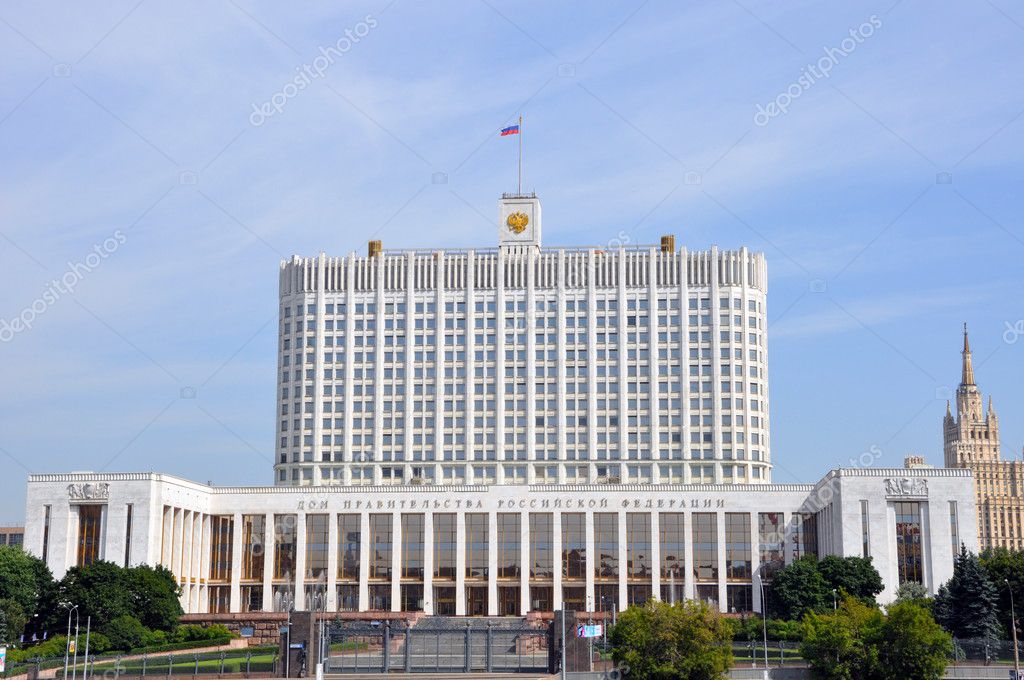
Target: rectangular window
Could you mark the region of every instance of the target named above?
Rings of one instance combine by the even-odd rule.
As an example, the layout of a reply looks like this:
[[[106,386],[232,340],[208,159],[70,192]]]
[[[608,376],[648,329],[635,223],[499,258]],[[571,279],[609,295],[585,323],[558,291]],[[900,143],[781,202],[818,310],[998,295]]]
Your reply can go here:
[[[305,580],[310,581],[321,581],[326,582],[327,574],[328,550],[328,525],[329,517],[325,514],[311,514],[306,516],[306,551]]]
[[[266,528],[265,515],[243,515],[242,520],[243,558],[241,580],[247,582],[262,583],[264,574],[264,548]],[[262,606],[262,595],[261,593],[257,612]]]
[[[812,513],[797,513],[791,517],[794,559],[808,554],[817,556],[818,552],[817,542],[817,516]]]
[[[361,539],[360,516],[356,514],[339,514],[338,519],[338,570],[337,577],[338,581],[358,582],[359,578],[361,547]],[[339,597],[339,611],[350,611],[341,608],[341,600]]]
[[[727,611],[731,613],[740,613],[753,611],[752,602],[752,585],[733,585],[731,584],[727,586]]]
[[[401,578],[423,581],[424,564],[424,514],[401,514],[402,532]],[[420,604],[420,609],[409,609],[405,607],[413,600],[407,600],[403,590],[402,611],[417,611],[422,610],[422,586],[417,593]],[[410,589],[410,598],[416,597],[414,589]]]
[[[530,525],[530,579],[553,579],[553,513],[531,513],[529,517]]]
[[[44,505],[43,537],[42,554],[41,554],[43,563],[46,564],[48,559],[48,550],[51,516],[51,505]]]
[[[211,536],[210,545],[210,581],[216,583],[223,583],[230,582],[232,566],[232,556],[233,518],[229,516],[210,516],[210,523]]]
[[[562,554],[561,559],[564,580],[586,580],[586,558],[585,515],[581,513],[563,513],[561,517],[562,527],[561,539],[562,547]]]
[[[651,579],[651,566],[650,562],[651,552],[651,519],[649,513],[627,513],[626,517],[627,563],[627,579]],[[642,604],[642,602],[635,601],[631,598],[629,603]]]
[[[406,612],[422,612],[424,607],[423,588],[423,583],[405,583],[400,585],[401,611]],[[420,519],[420,526],[422,531],[422,521],[423,515],[419,515]],[[422,574],[422,565],[419,572]]]
[[[211,585],[208,589],[208,613],[228,613],[230,610],[230,585]]]
[[[377,581],[390,581],[391,577],[392,549],[392,514],[371,514],[369,518],[370,530],[370,552],[369,579]],[[386,598],[387,606],[375,606],[384,602],[383,597],[375,599],[375,596],[371,595],[371,609],[377,609],[390,610],[390,586],[387,586],[388,590]],[[379,595],[383,595],[383,591],[380,591]]]
[[[456,580],[456,543],[457,539],[456,518],[454,514],[433,514],[434,566],[434,579],[439,580],[452,581]],[[454,589],[450,593],[454,604]]]
[[[862,557],[866,558],[870,556],[869,507],[869,502],[866,500],[860,500],[861,519],[862,541]]]
[[[126,504],[126,516],[125,539],[124,567],[126,568],[130,567],[132,536],[133,510],[133,504]]]
[[[954,560],[959,553],[960,547],[958,524],[958,518],[957,501],[949,501],[949,507],[950,529],[952,548],[952,553]]]
[[[729,581],[742,580],[749,580],[751,576],[751,563],[752,555],[750,517],[749,513],[725,513],[726,562],[726,576]]]
[[[596,554],[596,559],[594,577],[599,580],[618,579],[618,515],[614,513],[594,513],[594,546]]]
[[[519,513],[498,513],[497,518],[498,540],[498,570],[497,579],[518,579],[520,575],[521,553],[521,522]],[[514,613],[518,613],[518,604],[517,602]],[[501,603],[499,598],[499,609]]]
[[[691,518],[692,526],[693,574],[695,581],[717,581],[718,575],[718,552],[717,521],[715,513],[692,513]],[[717,602],[717,590],[715,597]]]
[[[81,505],[78,507],[79,523],[77,557],[77,566],[87,566],[100,559],[100,547],[103,505]]]
[[[921,517],[920,502],[896,502],[892,504],[895,509],[897,560],[899,583],[912,582],[923,583],[923,567],[921,537]]]
[[[683,597],[685,558],[684,554],[685,536],[684,513],[661,513],[659,517],[659,533],[661,569],[661,599],[671,604],[682,601]]]
[[[466,513],[465,518],[465,547],[466,553],[465,578],[475,580],[488,578],[488,548],[489,544],[488,531],[488,515],[484,513]],[[467,600],[467,615],[469,615],[469,604]],[[470,593],[467,588],[467,597]],[[486,614],[486,607],[483,613]]]
[[[274,515],[274,566],[273,579],[280,581],[292,581],[295,573],[296,557],[296,515]]]
[[[758,514],[759,532],[759,538],[760,574],[763,579],[770,580],[777,571],[784,567],[785,560],[784,553],[784,514],[777,512],[763,512]]]

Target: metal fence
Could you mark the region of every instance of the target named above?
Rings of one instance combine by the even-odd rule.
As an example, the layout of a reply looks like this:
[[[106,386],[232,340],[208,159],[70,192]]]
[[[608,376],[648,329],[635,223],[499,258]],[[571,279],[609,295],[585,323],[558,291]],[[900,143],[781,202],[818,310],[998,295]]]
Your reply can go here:
[[[90,657],[87,664],[82,658],[75,664],[69,660],[68,675],[84,680],[96,677],[107,679],[123,676],[141,677],[148,676],[152,677],[236,673],[248,678],[250,674],[272,672],[278,653],[276,648],[213,652],[186,652],[163,654],[126,656],[121,654]],[[57,675],[61,678],[64,659],[37,659],[16,663],[8,663],[4,672],[0,677],[9,678],[24,675],[37,675],[43,670],[60,669]]]
[[[328,650],[325,671],[329,673],[420,672],[443,673],[484,672],[546,672],[549,666],[550,634],[548,630],[529,627],[520,622],[504,624],[482,624],[466,621],[453,626],[428,620],[417,626],[393,625],[388,621],[377,625],[355,622],[333,623],[328,630]]]

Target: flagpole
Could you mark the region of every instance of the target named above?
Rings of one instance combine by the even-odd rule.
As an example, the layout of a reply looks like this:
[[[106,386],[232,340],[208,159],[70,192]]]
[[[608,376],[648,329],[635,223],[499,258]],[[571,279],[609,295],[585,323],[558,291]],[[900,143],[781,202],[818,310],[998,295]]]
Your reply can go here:
[[[522,196],[522,159],[523,139],[524,131],[522,121],[522,117],[520,114],[519,119],[519,153],[518,176],[518,194]]]

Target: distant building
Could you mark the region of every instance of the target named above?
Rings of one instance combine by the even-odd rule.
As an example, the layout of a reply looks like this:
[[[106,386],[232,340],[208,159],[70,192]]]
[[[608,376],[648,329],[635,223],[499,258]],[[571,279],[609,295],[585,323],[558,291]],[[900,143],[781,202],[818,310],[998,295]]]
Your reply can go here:
[[[5,545],[22,546],[24,539],[24,526],[0,526],[0,545]]]
[[[925,457],[918,455],[910,455],[905,457],[904,462],[904,467],[908,469],[930,469],[935,467],[925,462]]]
[[[1017,461],[1005,461],[1001,459],[998,418],[990,396],[987,408],[983,410],[983,397],[975,382],[969,339],[965,323],[963,332],[962,377],[956,395],[956,414],[952,412],[949,401],[943,425],[945,466],[967,468],[973,471],[977,504],[979,543],[981,549],[1000,547],[1024,549],[1024,463]]]

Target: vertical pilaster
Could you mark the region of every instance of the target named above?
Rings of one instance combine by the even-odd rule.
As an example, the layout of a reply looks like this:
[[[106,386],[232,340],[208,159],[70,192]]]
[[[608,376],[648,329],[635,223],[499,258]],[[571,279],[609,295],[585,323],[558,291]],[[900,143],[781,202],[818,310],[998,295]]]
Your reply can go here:
[[[243,556],[242,513],[235,512],[232,517],[231,569],[230,574],[230,591],[229,612],[241,612],[240,599],[240,580]]]

